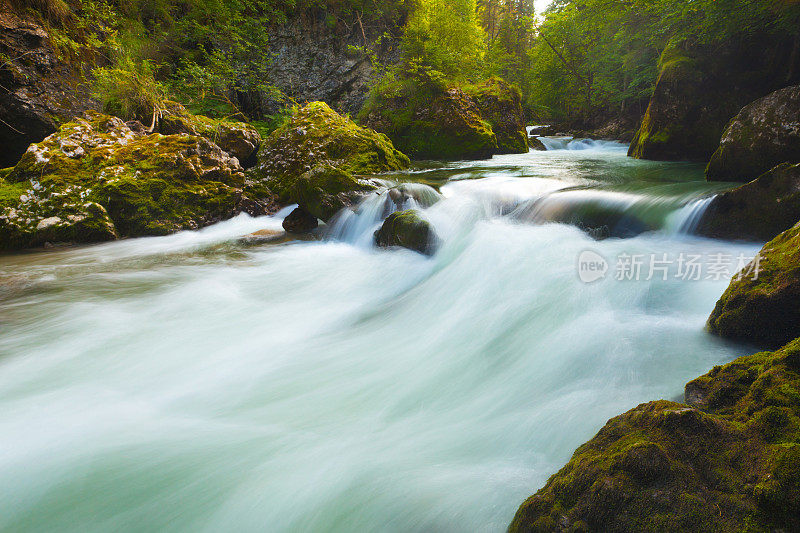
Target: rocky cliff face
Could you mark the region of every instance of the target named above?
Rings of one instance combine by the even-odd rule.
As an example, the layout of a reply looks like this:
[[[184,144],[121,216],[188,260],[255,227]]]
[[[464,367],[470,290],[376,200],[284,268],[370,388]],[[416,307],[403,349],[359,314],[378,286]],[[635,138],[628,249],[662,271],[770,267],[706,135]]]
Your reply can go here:
[[[661,59],[661,71],[651,101],[629,151],[630,156],[643,159],[707,161],[717,148],[723,131],[730,120],[746,104],[786,85],[786,67],[791,61],[791,45],[771,42],[730,43],[721,49],[707,50],[686,42],[666,49]]]
[[[269,81],[289,97],[300,103],[311,101],[324,101],[337,111],[355,116],[364,104],[370,87],[380,75],[373,66],[369,57],[364,52],[353,49],[364,45],[364,37],[358,28],[347,34],[330,30],[323,24],[312,25],[299,21],[291,21],[283,25],[276,26],[270,33],[270,44],[262,59],[268,63]],[[377,59],[382,62],[391,63],[399,57],[398,43],[397,39],[385,39],[377,50]],[[266,114],[276,112],[287,104],[274,99],[266,98],[258,104]],[[377,35],[366,34],[367,41],[375,39]],[[397,28],[385,28],[389,33]]]
[[[0,147],[0,168],[14,165],[31,143],[38,142],[54,132],[60,124],[79,114],[90,107],[87,87],[81,76],[81,72],[60,57],[51,43],[51,37],[45,28],[33,19],[13,11],[4,1],[0,6]]]

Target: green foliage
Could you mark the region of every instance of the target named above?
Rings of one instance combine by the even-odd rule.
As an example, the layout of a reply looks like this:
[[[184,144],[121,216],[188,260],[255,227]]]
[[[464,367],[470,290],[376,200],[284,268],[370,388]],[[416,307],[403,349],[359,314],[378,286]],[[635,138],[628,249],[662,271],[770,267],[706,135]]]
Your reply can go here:
[[[537,106],[553,118],[566,117],[588,119],[599,113],[624,113],[632,108],[641,115],[653,90],[658,71],[658,58],[671,42],[690,41],[696,45],[713,46],[743,39],[750,35],[795,34],[800,23],[800,3],[775,0],[756,2],[748,0],[698,0],[691,2],[676,0],[556,0],[537,26],[529,53],[530,65],[524,87],[528,106]]]
[[[159,78],[167,82],[173,95],[195,112],[220,117],[243,113],[262,119],[260,101],[283,101],[288,106],[292,104],[272,84],[268,76],[270,63],[273,59],[267,52],[270,30],[292,19],[324,24],[328,31],[346,33],[356,32],[364,35],[363,49],[369,49],[365,32],[382,20],[385,25],[404,18],[404,1],[400,0],[133,0],[119,3],[119,10],[125,26],[135,28],[135,35],[126,37],[150,43],[148,49],[140,49],[137,60],[149,59],[160,65]],[[244,111],[242,102],[249,102]]]
[[[475,0],[419,0],[409,19],[403,40],[403,56],[405,69],[412,72],[424,70],[430,73],[439,73],[448,78],[466,78],[482,72],[482,63],[486,53],[485,35],[477,20]]]
[[[283,126],[291,120],[292,114],[292,108],[284,108],[284,110],[279,113],[272,115],[265,115],[262,120],[252,121],[249,123],[258,131],[262,138],[266,138],[277,129]]]
[[[94,69],[93,95],[101,102],[105,112],[128,120],[137,119],[146,123],[155,121],[155,117],[165,109],[167,97],[165,85],[155,80],[155,66],[149,59],[138,62],[129,55],[123,54],[113,66]]]

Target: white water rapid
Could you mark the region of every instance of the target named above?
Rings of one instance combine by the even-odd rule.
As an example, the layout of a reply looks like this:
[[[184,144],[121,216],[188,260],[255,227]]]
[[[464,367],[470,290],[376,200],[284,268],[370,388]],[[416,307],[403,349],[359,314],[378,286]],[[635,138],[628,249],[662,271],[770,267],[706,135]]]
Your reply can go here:
[[[685,382],[748,351],[748,347],[725,343],[703,332],[704,322],[732,275],[695,281],[669,277],[616,280],[617,257],[637,255],[754,254],[758,246],[699,239],[689,233],[699,200],[719,191],[702,181],[702,169],[694,165],[637,161],[626,158],[624,144],[552,139],[549,151],[430,166],[382,179],[423,182],[405,187],[405,193],[371,194],[354,213],[341,213],[317,240],[255,246],[238,243],[239,236],[264,228],[279,229],[282,215],[255,219],[242,216],[200,231],[98,245],[0,256],[0,530],[17,532],[198,531],[276,532],[319,531],[353,532],[504,531],[520,503],[542,486],[607,419],[647,400],[680,398]],[[443,245],[431,259],[406,250],[376,250],[371,235],[392,209],[417,207],[433,225]],[[608,262],[607,276],[589,284],[578,279],[578,257],[588,249]]]

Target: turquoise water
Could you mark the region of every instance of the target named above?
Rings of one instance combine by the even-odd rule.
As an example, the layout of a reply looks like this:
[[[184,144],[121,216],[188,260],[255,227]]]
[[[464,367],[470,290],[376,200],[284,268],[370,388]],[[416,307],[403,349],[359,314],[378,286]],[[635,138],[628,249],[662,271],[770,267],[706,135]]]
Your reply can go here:
[[[370,237],[386,210],[386,196],[372,195],[353,216],[341,216],[320,240],[245,247],[236,239],[254,230],[280,227],[281,217],[235,219],[197,232],[0,257],[0,530],[11,531],[504,531],[518,506],[611,417],[646,400],[680,397],[684,382],[749,350],[706,335],[703,324],[730,277],[689,282],[675,277],[619,281],[614,278],[614,258],[622,254],[754,254],[759,246],[706,240],[682,233],[699,200],[720,189],[702,181],[702,169],[690,164],[641,162],[625,158],[625,146],[597,142],[580,150],[564,149],[478,161],[423,165],[412,172],[385,177],[392,181],[420,181],[440,190],[443,200],[423,210],[441,239],[440,251],[430,259],[405,250],[375,250]],[[630,238],[595,240],[575,226],[599,208],[604,213],[625,213],[647,227]],[[576,258],[588,249],[609,260],[608,277],[587,285],[577,277]]]

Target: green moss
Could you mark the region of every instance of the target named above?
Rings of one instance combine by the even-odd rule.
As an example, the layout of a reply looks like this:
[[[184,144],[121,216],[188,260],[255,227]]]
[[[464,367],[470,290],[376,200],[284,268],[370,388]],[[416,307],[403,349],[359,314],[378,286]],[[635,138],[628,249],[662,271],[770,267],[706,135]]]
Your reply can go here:
[[[239,161],[202,135],[172,134],[137,135],[118,119],[100,114],[90,114],[87,120],[80,119],[63,125],[58,132],[42,142],[31,146],[0,188],[6,209],[0,221],[0,233],[7,236],[5,246],[12,248],[31,246],[54,240],[89,242],[122,236],[162,235],[182,229],[194,229],[232,216],[241,210],[261,215],[272,202],[272,193],[263,184],[247,183]],[[218,123],[195,117],[192,127],[208,126],[219,134]],[[250,141],[246,132],[239,138],[245,145]],[[30,193],[21,199],[19,194],[28,188]]]
[[[576,451],[569,463],[519,508],[509,531],[654,531],[675,530],[720,532],[795,530],[800,526],[800,447],[800,377],[792,363],[800,347],[800,339],[775,352],[762,352],[714,369],[687,385],[687,405],[664,401],[645,403],[609,421],[598,434]]]
[[[225,119],[215,119],[190,113],[181,105],[175,102],[167,102],[168,108],[161,119],[159,125],[161,133],[170,134],[184,134],[203,137],[216,144],[226,152],[238,158],[243,165],[250,166],[248,162],[252,161],[261,142],[262,136],[256,128],[249,124]]]
[[[766,244],[758,254],[758,272],[755,276],[755,262],[751,267],[751,272],[735,277],[717,303],[708,320],[708,327],[712,333],[729,338],[764,344],[768,346],[778,346],[800,335],[800,226],[794,226]]]
[[[659,160],[686,160],[706,162],[717,147],[723,130],[733,114],[743,105],[744,91],[731,90],[730,72],[709,72],[715,68],[713,52],[692,49],[685,43],[672,43],[663,53],[659,64],[660,70],[655,89],[638,131],[631,144],[629,155],[637,158]]]
[[[460,88],[427,83],[412,79],[401,79],[380,85],[374,90],[359,116],[359,122],[378,131],[386,133],[397,147],[416,158],[458,159],[463,158],[488,157],[498,151],[497,139],[490,123],[484,120],[476,103]]]
[[[372,174],[406,168],[410,162],[404,154],[394,148],[391,141],[384,135],[359,126],[349,119],[338,114],[323,102],[313,102],[296,111],[289,122],[272,133],[263,143],[259,151],[258,165],[250,174],[255,179],[261,179],[286,202],[292,201],[291,188],[299,177],[320,164],[327,164],[353,175]]]
[[[20,197],[31,185],[29,182],[9,183],[2,179],[0,179],[0,209],[7,207],[12,207],[18,203]]]
[[[513,86],[501,79],[495,77],[478,84],[464,86],[464,92],[477,104],[481,117],[489,123],[496,137],[498,148],[498,153],[527,153],[529,149],[528,138],[521,102],[521,93],[518,87]]]
[[[376,187],[358,180],[345,170],[322,163],[296,180],[290,191],[290,197],[295,202],[306,212],[317,218],[327,221],[343,208],[353,203],[365,193],[375,189]]]

